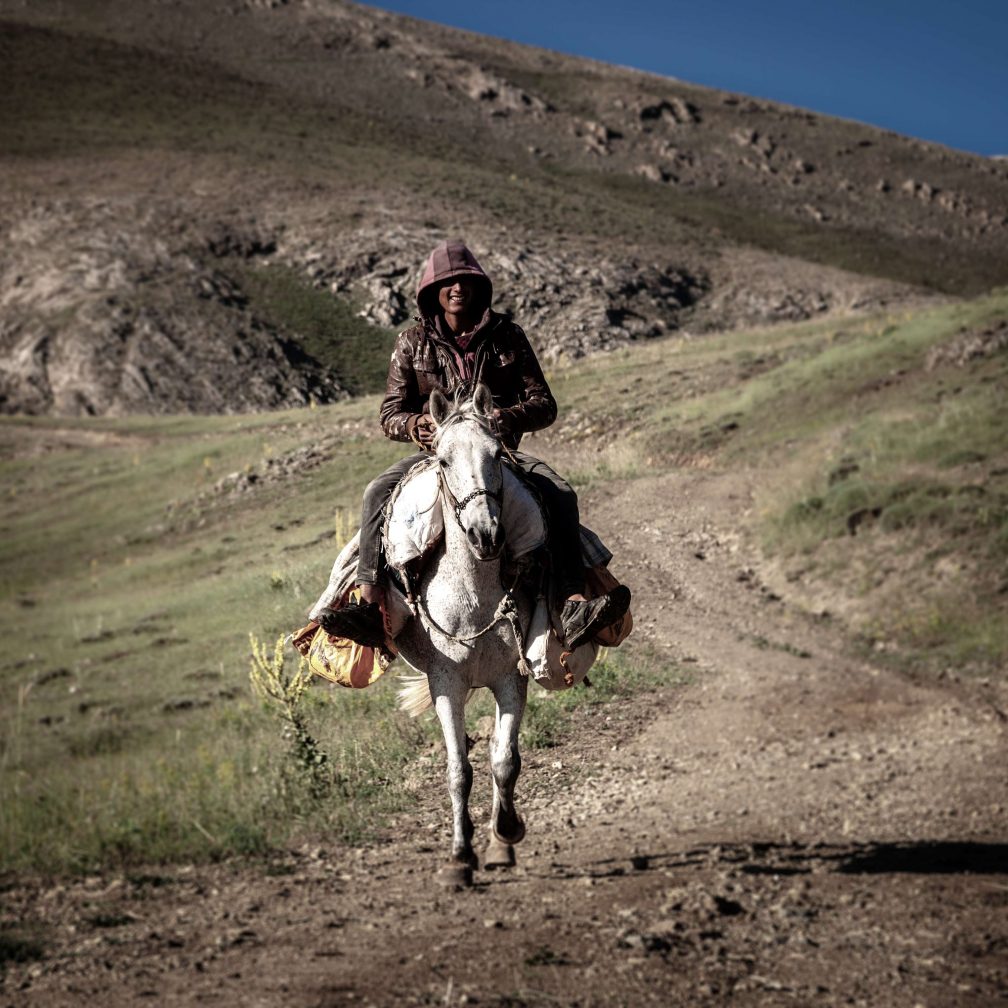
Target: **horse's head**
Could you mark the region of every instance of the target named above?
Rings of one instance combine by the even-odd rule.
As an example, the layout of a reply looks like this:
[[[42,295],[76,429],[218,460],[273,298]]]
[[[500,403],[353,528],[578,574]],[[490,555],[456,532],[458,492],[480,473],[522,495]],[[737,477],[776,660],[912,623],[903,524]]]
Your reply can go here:
[[[493,428],[493,406],[491,393],[485,385],[478,383],[472,399],[450,404],[436,389],[430,396],[430,411],[437,428],[433,446],[440,466],[441,484],[459,525],[465,533],[470,549],[479,560],[491,560],[499,556],[504,545],[504,533],[501,517],[503,474],[501,466],[501,443]]]

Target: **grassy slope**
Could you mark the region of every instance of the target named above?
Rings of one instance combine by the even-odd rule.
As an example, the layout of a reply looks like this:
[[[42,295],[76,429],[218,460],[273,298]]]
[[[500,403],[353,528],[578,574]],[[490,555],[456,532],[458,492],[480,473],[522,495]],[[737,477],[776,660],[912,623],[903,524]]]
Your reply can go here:
[[[336,376],[342,386],[355,395],[384,391],[395,332],[377,327],[357,315],[353,304],[314,286],[301,272],[282,264],[252,265],[242,260],[228,264],[228,272],[240,287],[254,313],[279,329],[306,353]]]
[[[634,430],[631,441],[607,448],[577,477],[583,481],[633,475],[675,464],[745,467],[758,473],[759,536],[764,547],[815,609],[840,610],[868,644],[897,653],[906,668],[984,672],[1001,670],[1008,655],[1008,621],[1004,620],[1005,562],[1008,557],[1008,418],[1003,407],[1008,388],[1008,353],[1002,351],[959,364],[929,360],[930,353],[968,334],[989,329],[1008,318],[1008,294],[999,291],[988,298],[895,317],[819,321],[767,330],[723,334],[700,343],[654,344],[585,365],[559,387],[571,406],[598,415],[595,389],[603,372],[622,394],[606,401],[596,422],[600,428],[622,424]]]
[[[326,580],[338,523],[355,514],[363,483],[401,450],[360,430],[377,406],[369,399],[338,406],[250,417],[60,421],[4,419],[0,425],[4,495],[0,509],[0,569],[5,587],[0,614],[6,648],[0,663],[2,722],[0,856],[7,867],[71,868],[264,850],[304,828],[355,836],[382,811],[408,800],[401,773],[432,732],[393,713],[389,681],[360,694],[315,691],[308,714],[339,775],[338,790],[323,803],[312,801],[292,768],[276,723],[251,696],[248,685],[248,632],[268,643],[294,626]],[[906,666],[998,669],[1008,656],[1003,617],[1003,569],[1008,546],[1008,440],[1003,408],[1008,353],[925,369],[929,348],[1008,315],[1008,294],[969,304],[944,307],[911,317],[837,320],[634,347],[553,376],[564,414],[589,413],[601,429],[622,423],[632,432],[571,474],[579,482],[624,478],[690,464],[746,467],[760,480],[759,525],[766,547],[810,581],[871,604],[875,620],[858,624],[873,640],[889,642]],[[234,497],[211,490],[220,477],[328,437],[332,455],[322,466]],[[546,745],[561,729],[565,702],[530,713],[526,741]],[[846,529],[851,513],[875,512],[851,537]]]
[[[7,648],[0,662],[0,867],[61,870],[265,851],[299,829],[320,830],[348,839],[358,835],[407,798],[402,769],[432,737],[433,726],[393,713],[393,677],[361,694],[315,689],[304,703],[310,725],[332,760],[333,792],[318,802],[288,752],[279,721],[254,698],[249,687],[249,632],[268,645],[297,626],[326,581],[338,540],[353,519],[364,483],[402,451],[402,447],[359,432],[359,421],[374,417],[376,399],[341,406],[240,418],[131,419],[73,423],[7,419],[0,425],[5,493],[0,511],[0,563],[5,587],[0,617]],[[324,465],[282,482],[261,482],[246,495],[228,496],[212,489],[221,477],[239,471],[262,472],[264,460],[334,436],[336,440]],[[549,745],[560,729],[571,700],[530,713],[526,731],[531,744]],[[603,668],[598,689],[585,703],[611,695]]]

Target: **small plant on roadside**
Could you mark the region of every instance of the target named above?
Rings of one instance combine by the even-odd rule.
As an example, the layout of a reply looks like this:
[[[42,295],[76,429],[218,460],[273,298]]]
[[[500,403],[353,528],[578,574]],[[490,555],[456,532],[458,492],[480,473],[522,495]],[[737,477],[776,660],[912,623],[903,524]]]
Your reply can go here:
[[[270,705],[284,724],[283,735],[290,746],[290,751],[299,774],[304,778],[312,799],[319,800],[328,795],[334,783],[330,759],[309,730],[303,701],[312,677],[304,658],[300,656],[296,669],[291,672],[287,666],[283,635],[278,638],[271,657],[265,646],[251,632],[249,636],[252,653],[250,680],[253,691]]]
[[[334,520],[335,548],[340,551],[352,537],[354,533],[353,522],[349,509],[339,505],[335,510]]]

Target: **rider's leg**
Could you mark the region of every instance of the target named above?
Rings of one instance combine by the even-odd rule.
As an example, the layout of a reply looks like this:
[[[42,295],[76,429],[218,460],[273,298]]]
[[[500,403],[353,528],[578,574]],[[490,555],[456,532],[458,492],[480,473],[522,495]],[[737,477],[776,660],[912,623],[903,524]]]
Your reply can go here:
[[[514,456],[526,477],[538,494],[546,511],[549,542],[557,593],[560,599],[584,598],[584,572],[581,548],[579,507],[576,493],[565,480],[544,462],[523,452],[513,452]]]
[[[514,452],[515,459],[540,496],[546,511],[549,541],[558,598],[565,600],[561,612],[561,630],[566,646],[572,650],[591,639],[595,634],[621,617],[629,609],[630,593],[626,586],[619,585],[604,596],[588,601],[584,595],[584,571],[580,535],[579,511],[576,493],[563,478],[544,462],[522,452]]]
[[[363,589],[380,585],[380,571],[382,555],[382,533],[384,521],[384,508],[392,492],[409,469],[423,458],[428,457],[426,453],[419,453],[400,459],[368,484],[363,497],[361,519],[359,557],[355,583],[362,588],[362,593],[366,599]]]
[[[384,509],[390,495],[407,471],[427,453],[419,453],[399,460],[369,484],[363,497],[358,565],[355,583],[360,587],[362,600],[360,605],[351,604],[341,609],[324,609],[318,616],[319,622],[328,633],[351,639],[365,646],[377,646],[384,642],[385,637],[383,617],[384,593],[380,573],[382,554],[382,533],[384,521]]]

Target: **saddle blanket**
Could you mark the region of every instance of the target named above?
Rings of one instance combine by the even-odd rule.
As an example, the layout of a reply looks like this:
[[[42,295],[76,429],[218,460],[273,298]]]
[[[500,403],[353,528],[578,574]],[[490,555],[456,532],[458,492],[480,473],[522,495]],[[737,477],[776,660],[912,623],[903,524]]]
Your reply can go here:
[[[393,493],[388,507],[384,531],[386,558],[391,567],[398,568],[425,554],[440,541],[444,528],[444,509],[440,492],[439,478],[436,460],[424,459],[410,470]],[[521,559],[546,542],[546,525],[540,505],[522,482],[508,467],[504,466],[501,506],[501,519],[505,532],[506,547],[511,560]]]

